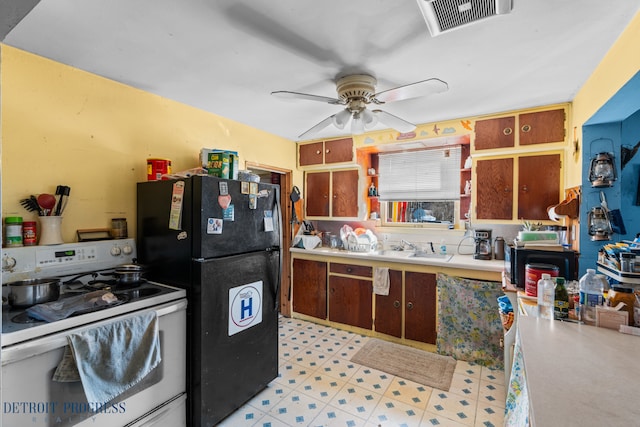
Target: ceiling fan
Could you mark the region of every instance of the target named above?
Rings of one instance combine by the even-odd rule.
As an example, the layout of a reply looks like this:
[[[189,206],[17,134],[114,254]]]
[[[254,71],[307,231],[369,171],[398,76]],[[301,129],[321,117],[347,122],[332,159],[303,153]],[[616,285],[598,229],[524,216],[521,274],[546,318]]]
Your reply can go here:
[[[432,78],[397,87],[379,92],[375,92],[377,81],[373,76],[366,74],[351,74],[339,78],[336,84],[337,98],[323,96],[290,91],[273,91],[272,95],[284,98],[293,98],[324,102],[329,104],[346,106],[343,110],[326,118],[300,135],[297,139],[309,139],[323,129],[332,124],[339,129],[343,129],[351,119],[351,133],[356,134],[361,134],[381,123],[402,133],[406,133],[415,130],[416,125],[385,111],[378,109],[370,110],[366,107],[370,104],[377,105],[430,95],[448,90],[448,84],[437,78]]]

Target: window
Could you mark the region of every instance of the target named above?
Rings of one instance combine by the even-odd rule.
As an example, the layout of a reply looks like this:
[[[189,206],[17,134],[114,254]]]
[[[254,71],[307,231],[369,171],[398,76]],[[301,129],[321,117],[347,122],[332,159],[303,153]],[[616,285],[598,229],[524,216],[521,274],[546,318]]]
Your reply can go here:
[[[379,184],[378,191],[382,207],[381,217],[385,223],[454,223],[460,195],[460,164],[461,150],[459,146],[401,152],[379,153]]]

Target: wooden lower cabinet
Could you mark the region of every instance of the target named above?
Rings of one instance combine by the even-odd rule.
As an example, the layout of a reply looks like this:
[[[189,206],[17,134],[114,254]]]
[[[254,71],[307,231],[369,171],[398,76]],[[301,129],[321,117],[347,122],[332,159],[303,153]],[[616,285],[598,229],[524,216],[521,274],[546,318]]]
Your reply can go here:
[[[402,271],[394,270],[389,269],[390,287],[388,296],[380,295],[375,295],[375,331],[381,333],[393,336],[398,338],[402,338],[402,307],[403,309],[402,298]]]
[[[293,312],[323,320],[360,328],[404,340],[410,340],[430,344],[436,344],[436,308],[437,304],[436,283],[436,274],[389,269],[390,287],[388,296],[373,294],[373,266],[344,263],[328,262],[294,258],[292,275],[293,279],[292,291],[293,305]],[[375,302],[375,317],[373,310]]]
[[[327,263],[325,262],[300,259],[294,259],[292,276],[293,278],[292,288],[293,302],[293,311],[320,319],[327,320]]]
[[[411,340],[434,344],[436,343],[437,322],[436,317],[437,294],[436,283],[436,275],[431,273],[405,272],[405,338]]]
[[[404,300],[402,290],[403,278],[403,271],[389,270],[390,288],[388,296],[375,295],[375,331],[392,336],[431,344],[435,344],[436,336],[436,274],[405,271],[404,276]],[[403,310],[404,312],[404,336],[403,333]]]
[[[373,322],[372,313],[372,284],[371,280],[359,279],[357,278],[329,275],[329,320],[335,322],[367,329],[372,329]]]

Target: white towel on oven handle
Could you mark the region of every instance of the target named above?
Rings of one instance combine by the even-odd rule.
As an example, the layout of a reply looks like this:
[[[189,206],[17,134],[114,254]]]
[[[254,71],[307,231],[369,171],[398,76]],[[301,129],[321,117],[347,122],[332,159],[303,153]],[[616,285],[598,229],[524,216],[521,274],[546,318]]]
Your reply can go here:
[[[68,335],[68,339],[83,388],[88,402],[103,405],[112,400],[125,391],[139,382],[157,366],[161,360],[158,320],[156,311],[113,322],[81,333]]]

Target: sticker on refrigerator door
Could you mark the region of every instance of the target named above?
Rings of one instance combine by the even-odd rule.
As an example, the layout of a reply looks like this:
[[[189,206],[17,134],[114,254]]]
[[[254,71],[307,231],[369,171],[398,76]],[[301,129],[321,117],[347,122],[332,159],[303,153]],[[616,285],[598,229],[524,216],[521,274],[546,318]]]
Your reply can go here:
[[[262,308],[263,284],[262,280],[229,289],[229,314],[228,335],[231,336],[250,328],[262,322]]]
[[[270,232],[274,231],[273,218],[273,213],[271,210],[267,210],[265,211],[264,212],[264,228],[265,232]]]
[[[181,226],[182,204],[185,184],[184,181],[176,181],[173,185],[171,200],[170,214],[169,219],[169,228],[175,230],[180,230]]]
[[[253,210],[257,208],[257,196],[254,194],[250,194],[249,197],[249,209]]]
[[[232,223],[235,219],[235,215],[234,206],[235,205],[231,204],[223,211],[223,220],[226,221],[232,221]]]
[[[223,225],[223,220],[219,218],[208,218],[207,223],[207,234],[220,234],[222,233]]]

